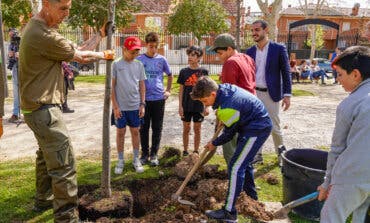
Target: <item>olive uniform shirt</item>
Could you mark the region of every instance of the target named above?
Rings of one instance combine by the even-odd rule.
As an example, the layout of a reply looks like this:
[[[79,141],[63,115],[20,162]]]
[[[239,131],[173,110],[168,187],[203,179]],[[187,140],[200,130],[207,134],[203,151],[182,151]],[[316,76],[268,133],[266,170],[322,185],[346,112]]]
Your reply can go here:
[[[45,22],[32,18],[25,28],[23,32],[22,40],[20,46],[19,54],[20,59],[19,68],[19,78],[21,101],[21,108],[23,113],[34,111],[44,104],[62,104],[64,100],[63,95],[63,90],[64,80],[61,62],[72,60],[75,50],[71,44],[53,28],[49,28]]]

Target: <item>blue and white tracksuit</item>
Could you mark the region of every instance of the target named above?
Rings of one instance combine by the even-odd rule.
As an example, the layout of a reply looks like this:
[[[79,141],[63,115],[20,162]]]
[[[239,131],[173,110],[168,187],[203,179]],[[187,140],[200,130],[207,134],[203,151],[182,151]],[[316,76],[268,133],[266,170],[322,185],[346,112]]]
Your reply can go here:
[[[236,214],[235,206],[236,200],[243,189],[252,199],[257,199],[257,193],[255,189],[253,170],[251,162],[259,149],[270,135],[272,127],[272,122],[268,115],[268,113],[263,104],[258,98],[247,91],[234,85],[226,84],[220,84],[218,90],[213,109],[217,109],[217,117],[225,126],[223,133],[211,143],[218,146],[230,141],[237,132],[238,134],[237,143],[237,147],[233,156],[228,166],[229,184],[225,205],[225,210]]]

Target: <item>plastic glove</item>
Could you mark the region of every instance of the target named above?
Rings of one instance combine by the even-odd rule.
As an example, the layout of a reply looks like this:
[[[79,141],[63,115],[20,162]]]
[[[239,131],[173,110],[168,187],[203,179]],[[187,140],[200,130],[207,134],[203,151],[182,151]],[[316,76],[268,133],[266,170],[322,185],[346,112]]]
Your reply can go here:
[[[106,50],[102,52],[104,53],[104,59],[107,60],[114,60],[115,58],[115,51],[113,50]]]

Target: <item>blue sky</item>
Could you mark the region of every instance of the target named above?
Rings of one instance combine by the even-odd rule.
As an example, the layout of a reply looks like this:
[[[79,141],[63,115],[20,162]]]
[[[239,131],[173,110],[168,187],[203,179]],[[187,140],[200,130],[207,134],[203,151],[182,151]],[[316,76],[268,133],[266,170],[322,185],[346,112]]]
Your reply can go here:
[[[352,1],[344,0],[329,0],[330,3],[336,5],[340,5],[343,7],[352,7],[356,2],[360,3],[362,9],[363,8],[369,8],[370,6],[370,0],[356,0]],[[253,12],[260,11],[260,10],[256,1],[257,0],[244,0],[244,6],[247,7],[247,6],[251,6],[251,11]],[[283,0],[283,8],[286,8],[290,3],[292,6],[296,6],[299,5],[299,1],[297,0]],[[272,0],[269,0],[269,2],[272,2]],[[316,0],[312,1],[315,2],[316,2]],[[304,2],[304,0],[301,1]],[[264,1],[266,0],[262,0]]]

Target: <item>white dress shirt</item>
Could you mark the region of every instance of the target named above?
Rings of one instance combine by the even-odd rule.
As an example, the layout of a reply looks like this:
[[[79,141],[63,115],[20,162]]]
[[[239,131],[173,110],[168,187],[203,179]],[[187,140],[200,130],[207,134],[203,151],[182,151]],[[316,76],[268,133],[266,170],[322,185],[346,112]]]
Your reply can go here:
[[[265,70],[266,66],[267,56],[269,45],[269,41],[262,49],[262,51],[257,45],[256,48],[256,56],[255,60],[256,64],[256,87],[263,88],[267,88],[265,73],[266,72]]]

